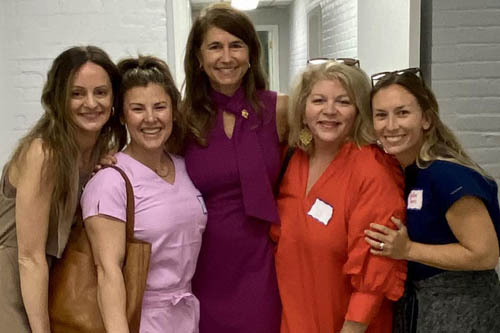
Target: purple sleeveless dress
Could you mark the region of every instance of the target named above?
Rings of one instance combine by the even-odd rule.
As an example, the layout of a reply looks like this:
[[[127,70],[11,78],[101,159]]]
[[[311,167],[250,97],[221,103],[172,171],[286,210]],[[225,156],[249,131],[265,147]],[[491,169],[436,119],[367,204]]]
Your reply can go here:
[[[244,199],[240,172],[243,168],[250,180],[260,178],[254,183],[262,183],[262,179],[269,184],[274,185],[278,176],[280,164],[280,153],[275,114],[277,96],[275,92],[259,91],[259,99],[263,106],[260,118],[256,116],[248,102],[240,97],[244,94],[241,89],[232,97],[225,97],[215,92],[211,93],[219,109],[214,127],[208,135],[209,145],[205,148],[191,141],[186,150],[185,159],[188,173],[195,185],[203,195],[208,212],[208,219],[195,274],[192,283],[193,291],[200,301],[200,333],[278,333],[280,328],[281,309],[273,256],[274,246],[269,237],[270,224],[278,221],[267,221],[250,216],[244,212],[248,201],[259,202],[259,191],[254,191]],[[245,113],[236,116],[235,128],[231,140],[226,136],[223,126],[222,110],[225,104],[242,103],[242,108],[249,111],[250,117]],[[252,152],[245,152],[246,145],[240,145],[238,130],[255,136],[257,142]],[[246,164],[244,168],[238,158],[251,156],[250,161],[257,160],[265,174],[258,174],[259,166],[253,174]],[[251,121],[246,120],[259,119],[258,126]],[[260,193],[268,193],[270,189],[266,187]],[[269,204],[275,207],[274,198]]]

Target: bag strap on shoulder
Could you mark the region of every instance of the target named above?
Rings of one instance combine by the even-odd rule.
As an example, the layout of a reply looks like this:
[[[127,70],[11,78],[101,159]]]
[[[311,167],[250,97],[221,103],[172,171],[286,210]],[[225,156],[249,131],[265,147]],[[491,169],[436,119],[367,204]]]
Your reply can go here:
[[[126,236],[127,242],[132,240],[137,241],[134,236],[135,216],[135,205],[134,194],[132,186],[128,177],[124,171],[120,168],[114,165],[109,165],[104,167],[110,167],[114,169],[121,174],[125,182],[127,196],[126,215]]]
[[[288,166],[289,162],[295,151],[295,147],[288,147],[286,153],[286,154],[283,160],[278,178],[275,187],[275,194],[276,198],[278,196],[281,183]]]

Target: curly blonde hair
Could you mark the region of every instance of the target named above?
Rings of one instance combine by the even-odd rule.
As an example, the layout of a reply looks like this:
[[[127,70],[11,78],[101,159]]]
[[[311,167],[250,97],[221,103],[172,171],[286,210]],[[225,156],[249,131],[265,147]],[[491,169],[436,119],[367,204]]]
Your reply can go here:
[[[359,146],[371,143],[371,139],[370,132],[367,125],[370,112],[370,91],[371,87],[367,75],[359,68],[331,60],[324,63],[316,65],[310,64],[297,78],[291,93],[289,101],[289,111],[288,115],[289,131],[288,144],[293,147],[297,147],[310,154],[313,152],[313,143],[305,146],[301,143],[299,136],[301,131],[304,127],[304,118],[307,99],[316,83],[323,80],[338,80],[347,92],[348,96],[358,111],[354,125],[352,140]]]

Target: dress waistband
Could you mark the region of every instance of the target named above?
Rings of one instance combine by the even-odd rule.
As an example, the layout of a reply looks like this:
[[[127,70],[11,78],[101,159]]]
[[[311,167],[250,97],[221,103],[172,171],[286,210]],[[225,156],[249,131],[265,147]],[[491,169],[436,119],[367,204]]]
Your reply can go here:
[[[156,305],[169,304],[174,306],[183,300],[187,300],[191,299],[196,300],[196,298],[192,292],[190,285],[189,287],[185,287],[174,290],[167,291],[155,290],[147,290],[144,292],[143,305],[145,306],[152,305]]]

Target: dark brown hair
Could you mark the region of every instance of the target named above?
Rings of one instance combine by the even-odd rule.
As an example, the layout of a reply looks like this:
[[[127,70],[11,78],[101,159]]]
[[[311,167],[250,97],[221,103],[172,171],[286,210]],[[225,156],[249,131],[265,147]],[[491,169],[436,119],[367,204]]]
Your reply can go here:
[[[51,200],[50,218],[59,219],[63,216],[73,215],[70,211],[77,199],[78,191],[78,184],[73,181],[79,172],[78,164],[80,160],[81,152],[76,140],[75,126],[70,109],[70,97],[71,87],[75,74],[85,63],[90,62],[102,67],[108,75],[112,86],[114,109],[120,109],[116,98],[121,81],[121,77],[116,66],[103,50],[94,46],[76,46],[66,50],[56,57],[47,75],[47,80],[43,88],[41,102],[45,112],[26,136],[21,139],[9,163],[15,163],[18,167],[23,162],[25,155],[33,140],[38,139],[42,140],[45,157],[42,172],[43,178],[51,179],[54,183],[54,188]],[[100,155],[106,153],[112,148],[121,149],[126,141],[126,130],[120,123],[117,112],[112,112],[110,118],[104,125],[100,132],[91,156],[91,161],[96,162]]]
[[[182,106],[182,111],[185,117],[189,134],[195,141],[202,145],[207,145],[207,132],[213,124],[216,114],[216,110],[210,98],[210,83],[206,74],[202,69],[199,59],[200,55],[200,48],[207,32],[212,27],[217,27],[239,38],[248,46],[250,67],[244,77],[242,84],[247,98],[257,112],[260,106],[257,97],[257,90],[266,89],[267,83],[265,75],[261,65],[261,46],[255,28],[247,15],[242,12],[232,8],[229,4],[216,3],[209,6],[203,10],[193,24],[188,38],[184,62],[185,76],[185,94]]]
[[[180,152],[183,144],[184,130],[183,123],[179,109],[179,105],[181,97],[179,91],[176,86],[168,66],[163,60],[152,56],[140,56],[137,58],[132,58],[122,59],[117,65],[122,76],[122,82],[119,99],[122,104],[125,93],[132,88],[140,86],[145,87],[151,83],[160,85],[171,98],[172,106],[173,123],[172,132],[166,143],[166,147],[169,152],[176,153]],[[123,108],[121,108],[119,113],[123,113]]]

